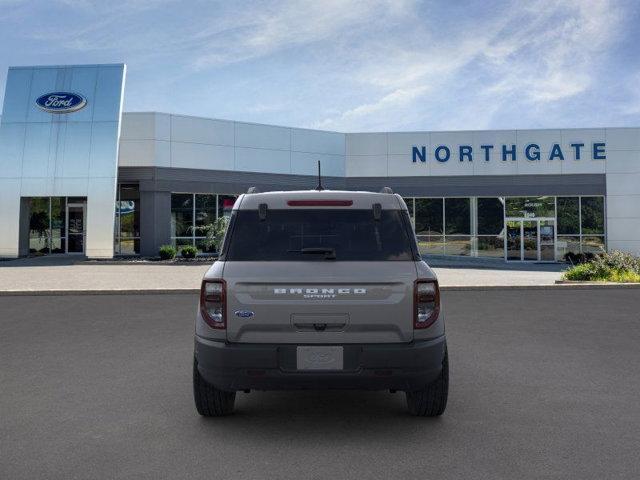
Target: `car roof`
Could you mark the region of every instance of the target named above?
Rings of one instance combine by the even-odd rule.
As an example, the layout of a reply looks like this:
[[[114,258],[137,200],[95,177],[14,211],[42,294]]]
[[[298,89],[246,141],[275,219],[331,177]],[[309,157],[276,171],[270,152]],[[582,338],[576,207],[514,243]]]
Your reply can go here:
[[[235,203],[234,210],[253,210],[258,209],[260,204],[266,204],[269,209],[330,208],[357,209],[371,209],[373,204],[380,204],[383,210],[407,210],[404,200],[399,195],[390,193],[378,193],[362,191],[322,190],[302,190],[298,191],[277,191],[261,193],[242,194]],[[296,205],[291,205],[290,201],[304,201]],[[340,205],[341,200],[345,203]],[[317,201],[317,205],[312,204]]]

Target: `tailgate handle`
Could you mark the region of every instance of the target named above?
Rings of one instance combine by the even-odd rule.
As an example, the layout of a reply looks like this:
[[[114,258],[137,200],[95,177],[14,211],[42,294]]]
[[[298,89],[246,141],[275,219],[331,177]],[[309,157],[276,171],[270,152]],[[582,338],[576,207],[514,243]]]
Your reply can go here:
[[[348,324],[349,319],[348,314],[293,314],[291,320],[292,324],[297,331],[306,331],[329,332],[343,331]]]
[[[316,322],[314,323],[294,323],[296,330],[301,331],[311,331],[313,330],[321,332],[328,331],[342,331],[347,323],[324,323]]]

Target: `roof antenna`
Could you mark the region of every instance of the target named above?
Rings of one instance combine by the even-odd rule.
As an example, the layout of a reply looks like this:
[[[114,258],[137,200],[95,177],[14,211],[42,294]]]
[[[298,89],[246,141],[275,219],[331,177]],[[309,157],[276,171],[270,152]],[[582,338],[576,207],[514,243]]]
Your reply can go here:
[[[324,189],[321,182],[321,163],[322,162],[318,161],[318,184],[316,190],[320,191],[324,190]]]

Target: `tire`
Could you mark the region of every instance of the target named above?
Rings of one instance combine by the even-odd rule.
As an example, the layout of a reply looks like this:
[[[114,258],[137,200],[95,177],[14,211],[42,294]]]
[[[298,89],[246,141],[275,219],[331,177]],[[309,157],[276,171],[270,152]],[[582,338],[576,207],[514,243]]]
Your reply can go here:
[[[449,378],[448,363],[448,353],[445,346],[442,370],[438,378],[431,383],[423,390],[411,392],[406,392],[407,407],[410,413],[415,416],[432,417],[439,416],[443,414],[446,408],[448,395]]]
[[[193,367],[193,388],[195,404],[197,410],[200,415],[207,417],[215,417],[227,415],[233,413],[236,393],[219,390],[212,385],[206,382],[199,373],[196,360],[194,358]]]

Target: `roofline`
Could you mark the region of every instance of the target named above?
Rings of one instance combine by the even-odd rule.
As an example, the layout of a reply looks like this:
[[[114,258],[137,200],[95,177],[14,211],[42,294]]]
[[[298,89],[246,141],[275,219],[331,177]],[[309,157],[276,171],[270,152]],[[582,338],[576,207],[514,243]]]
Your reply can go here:
[[[347,135],[388,134],[413,134],[436,133],[476,133],[499,132],[538,131],[545,131],[570,130],[574,131],[581,130],[610,130],[633,129],[639,129],[640,126],[612,126],[570,127],[521,128],[507,129],[481,129],[443,130],[412,130],[400,131],[396,130],[388,131],[365,131],[345,132],[330,130],[317,129],[306,127],[301,127],[236,120],[213,117],[207,117],[196,115],[190,115],[157,111],[124,111],[123,114],[128,114],[165,115],[178,117],[229,122],[272,127],[293,129]]]

